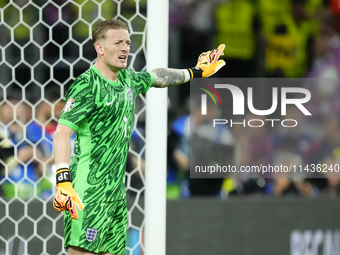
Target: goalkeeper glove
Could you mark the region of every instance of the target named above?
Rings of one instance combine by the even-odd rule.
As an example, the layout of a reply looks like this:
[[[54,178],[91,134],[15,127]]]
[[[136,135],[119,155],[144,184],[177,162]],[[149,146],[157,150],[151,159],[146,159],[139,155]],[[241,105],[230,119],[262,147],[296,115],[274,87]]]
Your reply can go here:
[[[71,218],[75,220],[78,219],[78,214],[77,210],[83,210],[84,206],[81,200],[78,195],[74,190],[72,186],[72,176],[70,171],[66,168],[57,170],[56,177],[57,186],[55,195],[53,201],[53,205],[56,210],[60,212],[66,210],[70,212]]]
[[[197,78],[203,78],[208,77],[214,74],[215,73],[226,64],[224,60],[222,60],[216,61],[219,59],[220,55],[223,55],[223,53],[225,46],[224,44],[220,44],[218,48],[213,50],[202,53],[199,57],[196,66],[192,68],[188,68],[188,70],[190,74],[190,79]]]

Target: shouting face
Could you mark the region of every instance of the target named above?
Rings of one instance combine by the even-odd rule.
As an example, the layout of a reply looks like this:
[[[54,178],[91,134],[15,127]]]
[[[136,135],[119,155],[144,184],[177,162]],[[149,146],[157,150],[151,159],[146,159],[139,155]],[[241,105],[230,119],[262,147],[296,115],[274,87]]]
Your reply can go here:
[[[110,29],[105,33],[105,38],[98,41],[95,46],[98,54],[102,59],[105,65],[109,67],[112,71],[116,72],[127,67],[127,63],[128,55],[130,51],[130,42],[131,42],[128,31],[123,29],[116,30]]]

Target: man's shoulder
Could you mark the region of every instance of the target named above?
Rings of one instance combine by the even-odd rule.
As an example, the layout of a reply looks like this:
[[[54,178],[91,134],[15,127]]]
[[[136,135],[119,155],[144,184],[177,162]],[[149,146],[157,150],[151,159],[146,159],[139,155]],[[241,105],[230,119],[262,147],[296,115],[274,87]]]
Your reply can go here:
[[[135,72],[134,70],[124,69],[124,71],[121,70],[119,73],[119,79],[124,82],[128,83],[133,86],[136,87],[140,87],[143,89],[142,92],[143,93],[147,92],[145,91],[146,87],[148,87],[149,88],[152,84],[154,80],[154,78],[150,71],[141,71]]]
[[[118,78],[121,80],[123,80],[132,79],[130,78],[134,75],[134,71],[127,69],[123,69],[121,70],[120,70],[118,74]]]
[[[150,76],[150,75],[148,71],[137,71],[139,72],[129,69],[123,69],[119,71],[119,78],[122,79],[129,79],[133,81],[134,80],[139,80],[142,76],[146,75]]]

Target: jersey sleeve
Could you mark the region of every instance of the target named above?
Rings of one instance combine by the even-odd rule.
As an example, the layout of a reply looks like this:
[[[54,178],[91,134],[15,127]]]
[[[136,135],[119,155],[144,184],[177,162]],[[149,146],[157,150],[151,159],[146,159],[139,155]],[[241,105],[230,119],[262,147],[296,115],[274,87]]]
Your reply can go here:
[[[76,131],[78,131],[80,126],[82,122],[87,116],[91,114],[95,107],[95,98],[92,91],[91,87],[87,78],[80,76],[72,83],[70,87],[65,96],[65,100],[66,102],[60,117],[59,123],[67,126],[71,128]]]
[[[146,71],[134,72],[130,70],[130,72],[129,72],[135,88],[137,89],[138,94],[141,93],[146,93],[150,87],[151,87],[154,82],[155,78],[153,73],[148,71]]]

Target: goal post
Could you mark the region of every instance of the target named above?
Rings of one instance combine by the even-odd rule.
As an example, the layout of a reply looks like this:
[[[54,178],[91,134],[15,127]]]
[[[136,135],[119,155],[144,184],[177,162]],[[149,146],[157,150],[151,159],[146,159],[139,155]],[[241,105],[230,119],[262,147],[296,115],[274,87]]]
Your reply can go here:
[[[146,118],[146,137],[147,141],[146,154],[145,215],[145,255],[166,255],[166,197],[167,153],[167,117],[168,93],[167,88],[160,89],[152,88],[146,94],[147,103]],[[168,49],[169,1],[165,0],[148,0],[147,5],[148,20],[147,41],[147,69],[150,70],[161,67],[168,67]]]

